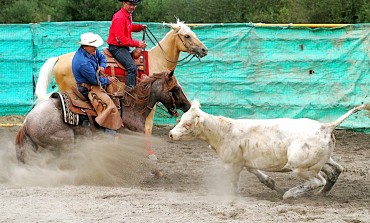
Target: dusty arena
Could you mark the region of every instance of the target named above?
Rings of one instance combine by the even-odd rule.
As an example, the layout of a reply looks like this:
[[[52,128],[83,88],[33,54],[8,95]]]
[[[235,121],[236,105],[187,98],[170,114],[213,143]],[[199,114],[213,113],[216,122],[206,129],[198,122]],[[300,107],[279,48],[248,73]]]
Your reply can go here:
[[[14,141],[18,126],[0,128],[0,192],[1,196],[0,213],[0,222],[128,222],[132,223],[153,222],[276,222],[285,223],[289,222],[356,223],[370,222],[370,134],[341,130],[335,131],[337,143],[333,158],[345,168],[329,196],[322,197],[313,193],[296,199],[282,200],[281,196],[260,183],[256,177],[246,171],[242,173],[240,184],[241,192],[237,195],[231,195],[222,166],[216,154],[202,141],[182,142],[171,142],[166,137],[171,127],[155,127],[153,131],[153,143],[159,161],[149,162],[145,155],[140,137],[126,135],[118,139],[99,137],[89,141],[80,141],[66,151],[60,153],[43,151],[38,154],[30,154],[30,165],[19,164],[16,159]],[[285,190],[304,182],[290,173],[270,173],[279,187]],[[156,177],[150,172],[161,169],[163,177]]]

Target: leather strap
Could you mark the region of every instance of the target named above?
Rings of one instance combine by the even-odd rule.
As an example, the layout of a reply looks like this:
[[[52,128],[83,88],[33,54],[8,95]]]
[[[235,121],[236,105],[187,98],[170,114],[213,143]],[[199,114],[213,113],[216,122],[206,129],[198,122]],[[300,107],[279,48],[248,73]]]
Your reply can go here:
[[[111,65],[110,68],[111,72],[111,76],[114,77],[115,77],[115,67]]]
[[[89,92],[91,89],[91,84],[83,83],[77,85],[87,88]]]
[[[92,132],[95,132],[95,128],[93,120],[91,115],[89,111],[86,111],[86,114],[89,120],[90,124],[90,125]]]
[[[80,100],[81,99],[83,101],[87,101],[87,100],[78,90],[76,86],[72,86],[71,88],[74,94],[78,96]]]

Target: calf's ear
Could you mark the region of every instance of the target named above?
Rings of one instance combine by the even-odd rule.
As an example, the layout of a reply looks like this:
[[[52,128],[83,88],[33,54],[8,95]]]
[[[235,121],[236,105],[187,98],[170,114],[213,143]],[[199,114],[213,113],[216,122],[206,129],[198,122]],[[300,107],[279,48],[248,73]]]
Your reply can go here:
[[[195,107],[200,108],[200,106],[201,108],[200,103],[198,99],[194,99],[191,105],[193,107]]]
[[[204,120],[204,117],[203,117],[198,114],[197,113],[195,126],[197,126],[197,127],[203,124]]]

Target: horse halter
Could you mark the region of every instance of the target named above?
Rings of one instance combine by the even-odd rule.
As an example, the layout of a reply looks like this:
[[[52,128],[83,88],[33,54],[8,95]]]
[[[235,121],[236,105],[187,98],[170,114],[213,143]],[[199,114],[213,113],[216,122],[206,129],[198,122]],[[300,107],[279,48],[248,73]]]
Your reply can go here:
[[[171,100],[172,104],[172,105],[167,111],[168,114],[163,113],[153,108],[154,107],[145,106],[145,108],[147,108],[158,113],[164,117],[165,117],[169,118],[173,116],[178,117],[178,113],[176,104],[176,100],[174,98],[172,90],[174,89],[177,84],[176,85],[169,83],[168,79],[167,78],[166,79],[167,75],[165,75],[161,78],[165,78],[165,85],[166,83],[167,92]],[[123,95],[127,95],[132,98],[135,98],[133,94],[132,94],[128,91],[124,90],[125,94]],[[157,101],[156,105],[159,109],[165,111],[166,109],[159,105]],[[122,109],[122,111],[121,114],[123,111]],[[167,115],[169,114],[170,116]]]
[[[167,81],[167,76],[164,76],[167,88],[167,90],[168,94],[171,99],[172,103],[172,107],[168,109],[167,108],[167,113],[171,115],[171,116],[178,117],[179,114],[178,113],[175,99],[174,99],[172,90],[173,90],[175,86],[171,87],[173,86]],[[163,108],[158,103],[158,102],[157,101],[156,106],[162,110],[166,110]],[[148,107],[149,109],[157,111],[155,109]],[[166,116],[167,115],[161,114],[162,116]]]
[[[168,83],[166,76],[165,75],[167,87],[167,91],[172,101],[172,106],[169,110],[168,108],[168,113],[173,116],[178,117],[178,113],[177,108],[175,103],[176,103],[175,99],[174,99],[172,91],[174,87],[171,88],[171,87]]]
[[[184,46],[188,51],[186,51],[190,54],[193,52],[195,52],[187,46],[185,42],[181,37],[180,34],[177,34],[177,35]]]
[[[182,64],[179,64],[179,66],[180,66],[184,65],[188,63],[195,57],[197,57],[200,62],[200,56],[197,54],[192,54],[190,53],[195,52],[187,46],[185,42],[180,36],[178,33],[176,35],[178,36],[180,40],[188,51],[188,55],[182,59],[177,61],[172,61],[165,58],[167,62],[174,63],[176,63],[181,62],[185,60],[189,57],[192,56],[188,61]],[[154,41],[151,38],[148,33],[149,32],[152,37],[153,37],[155,41],[158,45],[164,54],[164,50],[157,39],[148,27],[144,30],[143,37],[143,41],[145,38],[145,34],[151,42],[155,45]]]

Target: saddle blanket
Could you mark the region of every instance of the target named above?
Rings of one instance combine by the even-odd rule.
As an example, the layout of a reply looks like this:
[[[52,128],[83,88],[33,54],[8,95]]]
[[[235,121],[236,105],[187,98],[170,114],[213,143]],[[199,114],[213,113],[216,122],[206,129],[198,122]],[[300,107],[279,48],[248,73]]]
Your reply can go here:
[[[78,125],[79,123],[79,115],[72,112],[71,109],[70,102],[66,93],[56,92],[51,95],[52,98],[56,98],[58,97],[60,99],[62,111],[63,118],[65,123],[72,125]]]

